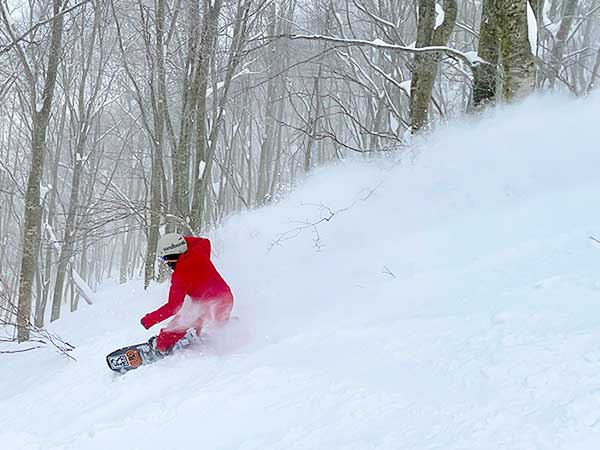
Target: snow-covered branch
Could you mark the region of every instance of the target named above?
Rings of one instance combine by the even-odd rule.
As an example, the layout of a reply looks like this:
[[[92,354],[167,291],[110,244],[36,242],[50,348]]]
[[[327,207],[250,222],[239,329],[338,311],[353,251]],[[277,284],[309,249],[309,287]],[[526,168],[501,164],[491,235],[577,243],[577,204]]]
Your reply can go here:
[[[404,52],[416,54],[423,53],[436,53],[441,52],[452,58],[463,61],[467,65],[472,68],[487,62],[473,54],[475,52],[464,52],[445,46],[430,46],[417,48],[410,46],[403,46],[387,43],[380,39],[376,39],[371,41],[359,39],[341,38],[330,36],[318,35],[283,34],[278,36],[271,36],[271,38],[285,38],[293,40],[308,40],[329,42],[342,45],[370,47],[379,49]]]

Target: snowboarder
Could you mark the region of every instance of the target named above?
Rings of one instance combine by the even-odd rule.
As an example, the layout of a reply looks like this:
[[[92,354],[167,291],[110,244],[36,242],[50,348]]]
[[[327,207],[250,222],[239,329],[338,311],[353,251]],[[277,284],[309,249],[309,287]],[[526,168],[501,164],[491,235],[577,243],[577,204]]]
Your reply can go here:
[[[141,320],[142,326],[147,329],[171,317],[174,317],[160,332],[156,338],[150,341],[159,352],[168,353],[176,343],[186,336],[186,332],[191,329],[194,334],[199,335],[203,327],[209,323],[222,324],[228,322],[233,304],[233,296],[229,287],[210,261],[211,245],[208,239],[186,236],[175,233],[169,233],[160,238],[157,247],[157,256],[173,270],[168,302],[156,310],[145,315]]]

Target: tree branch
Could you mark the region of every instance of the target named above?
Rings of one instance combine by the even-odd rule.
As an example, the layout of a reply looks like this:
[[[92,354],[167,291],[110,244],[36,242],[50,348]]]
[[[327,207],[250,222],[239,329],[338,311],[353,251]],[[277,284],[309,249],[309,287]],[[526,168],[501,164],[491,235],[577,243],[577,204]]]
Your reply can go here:
[[[39,28],[53,21],[62,16],[71,12],[85,4],[90,2],[92,0],[84,0],[79,3],[71,7],[66,9],[55,15],[45,20],[38,22],[27,31],[17,38],[8,44],[0,48],[0,56],[9,51],[28,36]]]
[[[436,53],[440,52],[445,54],[449,57],[462,61],[468,66],[472,68],[487,63],[476,56],[475,58],[469,53],[465,53],[446,46],[431,46],[415,48],[408,46],[403,46],[387,43],[380,39],[376,39],[372,41],[357,39],[340,38],[331,36],[319,35],[307,35],[285,34],[281,34],[276,36],[268,36],[264,39],[274,39],[284,38],[292,40],[308,40],[329,42],[337,44],[344,44],[350,46],[363,46],[386,50],[405,52],[414,54],[427,53]]]

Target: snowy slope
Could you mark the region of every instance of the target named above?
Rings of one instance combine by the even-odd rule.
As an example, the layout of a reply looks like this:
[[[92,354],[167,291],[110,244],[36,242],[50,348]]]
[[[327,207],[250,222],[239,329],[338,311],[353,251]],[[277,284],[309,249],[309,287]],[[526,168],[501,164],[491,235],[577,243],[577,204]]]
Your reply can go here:
[[[560,98],[539,98],[440,130],[402,155],[369,162],[358,160],[316,171],[302,186],[277,205],[234,217],[213,236],[217,266],[235,289],[238,323],[214,337],[206,351],[190,350],[121,377],[108,372],[102,356],[117,347],[149,336],[138,324],[139,316],[164,301],[168,286],[156,286],[144,293],[139,283],[104,287],[98,303],[60,321],[53,329],[77,346],[75,363],[45,350],[0,357],[0,444],[7,449],[79,450],[84,449],[299,449],[588,450],[600,446],[600,246],[588,238],[600,234],[600,96],[577,101]]]

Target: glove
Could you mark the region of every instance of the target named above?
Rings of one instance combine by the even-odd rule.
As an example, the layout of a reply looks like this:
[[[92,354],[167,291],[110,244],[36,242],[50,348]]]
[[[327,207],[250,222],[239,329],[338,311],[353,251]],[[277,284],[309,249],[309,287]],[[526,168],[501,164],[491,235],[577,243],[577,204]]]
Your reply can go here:
[[[148,320],[147,317],[148,317],[146,314],[145,316],[141,318],[140,323],[145,329],[149,329],[150,327],[147,321]]]

